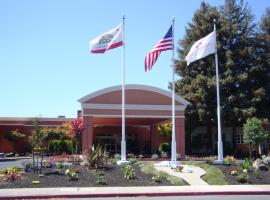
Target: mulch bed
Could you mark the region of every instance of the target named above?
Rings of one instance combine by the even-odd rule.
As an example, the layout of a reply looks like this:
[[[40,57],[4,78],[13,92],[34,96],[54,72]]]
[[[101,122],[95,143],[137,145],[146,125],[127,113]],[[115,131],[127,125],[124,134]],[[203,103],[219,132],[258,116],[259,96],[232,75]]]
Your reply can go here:
[[[225,174],[225,179],[228,183],[229,185],[244,184],[270,184],[270,167],[268,166],[267,165],[268,171],[257,170],[257,173],[253,167],[252,170],[248,172],[249,179],[248,183],[241,183],[237,182],[237,176],[234,176],[229,174],[232,170],[236,170],[238,173],[239,174],[242,170],[237,166],[215,165],[223,172],[224,176]]]
[[[106,184],[102,185],[96,183],[96,170],[90,170],[83,166],[74,167],[80,171],[79,180],[73,181],[69,180],[65,174],[64,176],[64,171],[60,174],[55,173],[54,169],[52,168],[43,169],[44,177],[39,177],[38,174],[33,174],[32,172],[28,173],[21,173],[23,179],[12,182],[3,181],[0,176],[0,188],[33,188],[56,187],[84,187],[117,186],[154,186],[169,185],[173,185],[169,181],[165,180],[159,184],[152,181],[152,175],[149,175],[142,172],[137,164],[132,165],[136,173],[136,179],[132,180],[125,179],[122,171],[120,166],[113,165],[102,170],[104,175]],[[40,184],[33,184],[32,181],[35,180],[40,181]]]

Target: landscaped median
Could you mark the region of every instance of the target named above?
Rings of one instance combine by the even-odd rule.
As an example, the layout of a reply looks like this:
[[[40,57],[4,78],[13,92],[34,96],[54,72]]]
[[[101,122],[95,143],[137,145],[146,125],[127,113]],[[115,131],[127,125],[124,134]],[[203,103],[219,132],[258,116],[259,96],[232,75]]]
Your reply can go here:
[[[42,161],[42,169],[34,170],[34,168],[40,168],[41,165],[34,166],[32,162],[23,163],[23,168],[18,167],[8,168],[0,171],[0,188],[34,188],[77,187],[106,187],[161,186],[172,186],[203,185],[198,183],[203,180],[206,184],[213,185],[248,184],[270,184],[269,171],[269,158],[266,157],[262,160],[257,159],[256,161],[247,160],[237,160],[231,156],[227,156],[224,161],[224,165],[214,165],[211,160],[197,160],[191,159],[188,161],[181,161],[179,166],[170,168],[166,167],[167,170],[159,170],[155,164],[161,161],[150,161],[138,160],[138,158],[132,155],[129,156],[130,165],[116,166],[116,162],[120,157],[119,153],[113,157],[109,157],[107,153],[99,146],[94,150],[90,150],[83,159],[74,161],[73,155],[58,155],[48,157]],[[199,176],[194,176],[199,180],[192,183],[188,181],[185,177],[190,177],[195,175],[195,169],[199,169],[205,173],[198,173]],[[184,170],[186,167],[192,170]]]

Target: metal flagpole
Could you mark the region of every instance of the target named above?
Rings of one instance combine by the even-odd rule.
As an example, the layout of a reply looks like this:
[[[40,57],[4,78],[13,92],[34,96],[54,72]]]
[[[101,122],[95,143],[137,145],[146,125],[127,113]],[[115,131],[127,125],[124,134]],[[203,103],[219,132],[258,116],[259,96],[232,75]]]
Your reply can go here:
[[[218,63],[217,46],[216,44],[215,58],[216,74],[216,83],[217,101],[217,110],[218,128],[218,157],[217,164],[221,164],[223,161],[223,147],[222,138],[221,127],[220,110],[220,101],[219,84],[219,78]],[[216,34],[216,21],[214,18],[214,31]]]
[[[126,147],[125,130],[125,15],[123,15],[122,29],[123,31],[123,43],[122,60],[122,131],[121,148],[121,160],[117,161],[117,163],[118,165],[127,164],[130,162],[126,160]]]
[[[171,162],[175,162],[177,160],[176,157],[176,148],[175,131],[175,73],[174,56],[174,23],[175,19],[173,17],[172,22],[172,40],[173,44],[172,55],[172,133],[171,150]]]

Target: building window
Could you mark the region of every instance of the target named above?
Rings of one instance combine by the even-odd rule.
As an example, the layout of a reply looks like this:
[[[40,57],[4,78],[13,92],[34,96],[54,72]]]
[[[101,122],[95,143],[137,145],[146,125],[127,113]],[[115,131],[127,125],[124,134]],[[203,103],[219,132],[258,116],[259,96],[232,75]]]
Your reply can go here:
[[[244,134],[237,134],[236,137],[236,143],[239,144],[244,144],[243,135]]]

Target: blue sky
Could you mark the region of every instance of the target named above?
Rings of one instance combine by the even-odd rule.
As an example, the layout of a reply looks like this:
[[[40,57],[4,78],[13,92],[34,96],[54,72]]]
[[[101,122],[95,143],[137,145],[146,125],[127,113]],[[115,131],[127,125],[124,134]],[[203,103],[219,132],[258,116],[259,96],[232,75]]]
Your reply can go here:
[[[92,39],[121,23],[122,14],[126,14],[126,84],[144,84],[167,89],[168,83],[171,79],[171,70],[170,66],[171,52],[163,52],[151,71],[144,73],[144,58],[148,51],[164,36],[170,25],[173,16],[175,19],[175,40],[182,38],[186,26],[199,6],[201,1],[197,0],[182,1],[178,0],[141,0],[131,1],[117,0],[113,1],[97,0],[23,0],[0,0],[0,89],[1,93],[0,104],[0,117],[30,117],[34,116],[51,117],[62,115],[73,118],[80,107],[78,99],[90,93],[103,88],[121,84],[121,63],[122,47],[118,48],[101,55],[88,53],[88,42]],[[266,7],[270,5],[270,0],[249,0],[248,2],[255,16],[255,20],[259,20]],[[207,0],[209,4],[219,6],[223,4],[223,0]]]

